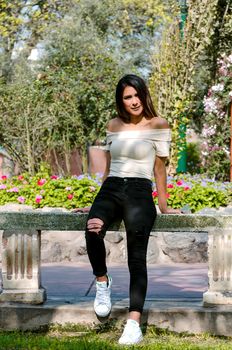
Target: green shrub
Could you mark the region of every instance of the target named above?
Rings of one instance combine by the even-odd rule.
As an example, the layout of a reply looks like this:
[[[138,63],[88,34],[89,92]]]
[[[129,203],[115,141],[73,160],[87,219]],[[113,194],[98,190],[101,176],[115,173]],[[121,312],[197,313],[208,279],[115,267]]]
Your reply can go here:
[[[43,167],[41,172],[34,176],[29,176],[28,174],[24,174],[10,178],[4,176],[0,177],[0,205],[4,205],[8,203],[19,203],[32,206],[33,208],[52,207],[62,207],[68,209],[81,208],[91,205],[98,192],[101,185],[101,175],[94,176],[84,175],[69,177],[60,177],[53,175],[49,175],[49,171]],[[205,207],[212,207],[227,206],[232,200],[232,184],[219,182],[204,178],[200,176],[181,175],[176,178],[168,178],[167,189],[167,199],[169,207],[177,208],[181,208],[186,205],[190,206],[191,211],[195,212]],[[154,184],[154,188],[153,195],[155,204],[158,202],[158,194]]]
[[[221,206],[227,206],[232,200],[232,183],[227,183],[217,182],[213,180],[204,178],[200,175],[196,176],[183,175],[179,175],[178,178],[168,178],[167,191],[167,201],[169,206],[173,208],[181,208],[186,205],[190,206],[191,212],[196,212],[206,207],[211,208],[217,208]],[[158,194],[155,188],[153,195],[155,203],[158,203]]]
[[[195,142],[190,142],[188,143],[187,144],[187,169],[190,174],[194,174],[202,172],[201,171],[201,164],[200,151],[199,144]]]
[[[25,174],[15,177],[9,179],[3,178],[0,185],[0,190],[1,194],[0,199],[0,205],[3,205],[7,203],[19,203],[33,206],[35,208],[40,208],[45,206],[52,207],[62,207],[68,209],[79,208],[91,205],[99,189],[100,185],[98,178],[91,178],[87,176],[74,177],[70,178],[60,178],[56,176],[50,176],[46,174],[38,174],[32,177]]]

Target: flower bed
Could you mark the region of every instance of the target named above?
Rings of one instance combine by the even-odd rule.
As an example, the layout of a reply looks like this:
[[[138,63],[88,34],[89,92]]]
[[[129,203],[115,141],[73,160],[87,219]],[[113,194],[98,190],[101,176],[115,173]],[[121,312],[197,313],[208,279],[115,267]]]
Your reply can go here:
[[[184,175],[184,174],[177,177],[168,177],[167,182],[167,199],[169,207],[178,208],[183,208],[186,204],[191,210],[191,212],[196,212],[204,208],[217,208],[221,206],[226,206],[230,204],[232,200],[232,183],[228,182],[221,182],[206,178],[201,175]],[[154,189],[153,195],[155,198],[155,202],[158,202],[157,193]]]
[[[101,185],[101,173],[94,176],[86,175],[75,176],[66,178],[53,175],[51,176],[46,173],[39,173],[33,177],[25,174],[8,178],[5,176],[0,176],[0,205],[4,205],[10,203],[26,204],[34,208],[51,207],[62,207],[68,209],[80,208],[91,205]],[[181,208],[187,204],[193,213],[205,207],[213,207],[226,206],[232,202],[232,183],[226,183],[218,182],[198,176],[182,175],[177,177],[168,177],[167,186],[167,197],[168,205],[174,208]],[[154,182],[153,187],[153,194],[154,202],[158,204],[158,195]]]
[[[79,207],[83,207],[91,205],[100,187],[101,181],[99,177],[92,177],[83,175],[66,178],[54,175],[50,176],[47,174],[40,173],[33,177],[26,174],[8,178],[5,176],[0,177],[0,205],[3,205],[7,203],[16,203],[28,205],[37,208],[41,208],[45,206],[52,207],[62,207],[67,209],[71,209]]]

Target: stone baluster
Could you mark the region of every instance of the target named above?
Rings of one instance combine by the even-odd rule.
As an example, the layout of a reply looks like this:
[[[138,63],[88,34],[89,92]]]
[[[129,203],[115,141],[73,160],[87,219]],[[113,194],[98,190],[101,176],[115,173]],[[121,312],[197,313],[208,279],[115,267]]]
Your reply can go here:
[[[0,302],[10,301],[34,304],[42,304],[46,299],[46,293],[45,289],[41,287],[40,256],[41,240],[41,231],[32,231],[28,230],[24,232],[20,231],[14,231],[4,230],[2,238],[2,292],[0,295]]]
[[[209,284],[208,291],[203,294],[203,301],[204,305],[211,304],[232,304],[232,228],[214,228],[209,230],[208,237],[208,270]]]

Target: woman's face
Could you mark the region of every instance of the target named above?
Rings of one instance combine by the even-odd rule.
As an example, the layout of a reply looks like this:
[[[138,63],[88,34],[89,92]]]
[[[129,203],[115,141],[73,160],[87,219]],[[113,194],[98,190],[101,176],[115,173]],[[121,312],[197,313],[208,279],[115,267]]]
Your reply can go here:
[[[142,103],[139,98],[138,95],[137,91],[132,87],[130,86],[126,86],[123,92],[123,97],[122,95],[123,103],[124,107],[127,112],[132,116],[137,117],[135,116],[140,116],[143,112],[143,107]]]

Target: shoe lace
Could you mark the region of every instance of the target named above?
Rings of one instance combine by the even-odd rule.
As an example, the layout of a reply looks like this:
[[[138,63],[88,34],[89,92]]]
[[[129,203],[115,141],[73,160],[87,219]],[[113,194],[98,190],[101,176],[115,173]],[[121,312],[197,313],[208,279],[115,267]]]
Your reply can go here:
[[[98,285],[97,288],[97,299],[100,304],[104,304],[108,302],[109,300],[109,292],[107,287],[105,286]]]

